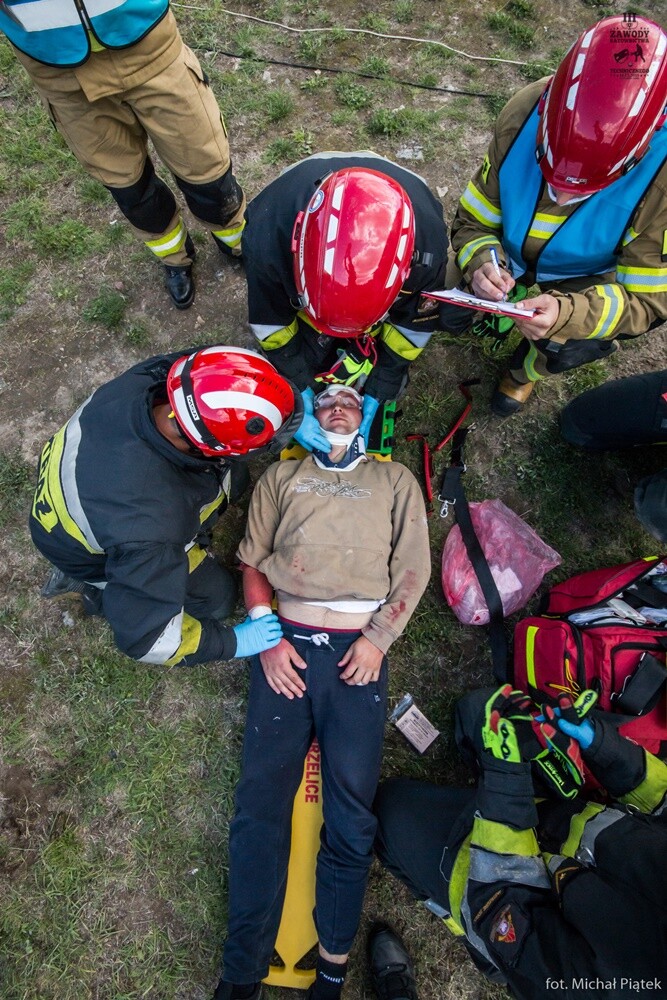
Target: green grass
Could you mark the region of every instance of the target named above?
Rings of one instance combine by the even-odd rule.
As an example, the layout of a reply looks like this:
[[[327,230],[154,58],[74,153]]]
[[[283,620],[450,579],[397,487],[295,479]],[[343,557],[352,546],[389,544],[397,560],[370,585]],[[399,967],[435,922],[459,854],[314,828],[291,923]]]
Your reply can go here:
[[[114,330],[121,326],[127,306],[127,302],[124,296],[118,292],[110,289],[102,289],[96,297],[84,307],[82,315],[86,321],[100,324],[110,330]]]
[[[0,528],[4,528],[15,520],[27,510],[34,489],[36,485],[36,470],[29,465],[18,455],[0,452],[0,497],[2,501],[0,505]]]
[[[15,263],[7,263],[0,271],[0,320],[7,320],[12,316],[17,308],[26,302],[31,278],[34,272],[35,266],[30,259]]]

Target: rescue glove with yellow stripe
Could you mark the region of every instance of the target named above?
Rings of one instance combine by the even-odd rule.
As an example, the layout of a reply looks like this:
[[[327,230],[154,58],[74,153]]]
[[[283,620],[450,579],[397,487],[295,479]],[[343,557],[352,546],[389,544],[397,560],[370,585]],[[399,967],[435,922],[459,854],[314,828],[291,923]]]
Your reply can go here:
[[[489,338],[489,349],[491,353],[497,352],[514,327],[514,319],[510,317],[492,313],[480,312],[475,317],[471,326],[472,334],[482,338]],[[527,295],[527,287],[518,283],[507,296],[507,300],[514,303],[525,299]]]
[[[500,688],[487,703],[487,714],[492,724],[496,719],[511,721],[514,728],[520,759],[531,762],[533,775],[547,790],[569,799],[577,794],[583,783],[583,765],[579,746],[576,740],[558,728],[555,718],[540,715],[539,710],[530,697],[523,692],[514,689],[508,684]],[[501,721],[497,721],[496,728],[501,729]]]
[[[527,707],[524,703],[525,695],[521,692],[515,692],[508,683],[495,691],[486,701],[481,733],[484,750],[480,755],[482,775],[477,795],[477,811],[482,818],[519,830],[533,827],[537,820],[530,762],[523,759],[520,743],[519,731],[525,720]]]
[[[560,695],[557,707],[543,706],[543,716],[553,726],[557,726],[559,730],[576,741],[582,750],[587,750],[593,742],[595,733],[594,724],[586,717],[597,701],[598,696],[595,691],[587,689],[573,702],[571,696],[565,693]]]

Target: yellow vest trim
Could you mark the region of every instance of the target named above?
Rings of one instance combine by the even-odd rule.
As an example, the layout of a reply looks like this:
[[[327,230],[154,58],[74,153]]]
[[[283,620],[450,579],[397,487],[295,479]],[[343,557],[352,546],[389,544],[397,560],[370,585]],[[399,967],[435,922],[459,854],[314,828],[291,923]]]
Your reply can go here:
[[[475,818],[472,834],[471,846],[477,846],[489,851],[508,855],[535,856],[540,853],[535,833],[532,829],[517,831],[501,823],[485,819],[479,816]]]
[[[184,612],[182,624],[180,645],[172,657],[164,662],[164,666],[173,666],[177,664],[185,657],[197,651],[201,640],[202,627],[200,622]]]
[[[580,813],[574,815],[571,820],[567,838],[563,844],[560,853],[568,857],[574,857],[581,841],[586,823],[605,808],[602,804],[596,803],[588,803]]]

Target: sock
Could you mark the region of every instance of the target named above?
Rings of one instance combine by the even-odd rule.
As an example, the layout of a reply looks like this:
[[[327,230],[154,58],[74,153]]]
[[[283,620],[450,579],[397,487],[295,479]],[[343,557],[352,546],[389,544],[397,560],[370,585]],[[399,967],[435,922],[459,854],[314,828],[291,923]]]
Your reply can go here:
[[[316,975],[311,1000],[339,1000],[347,969],[347,962],[339,964],[328,961],[321,956],[317,956]]]

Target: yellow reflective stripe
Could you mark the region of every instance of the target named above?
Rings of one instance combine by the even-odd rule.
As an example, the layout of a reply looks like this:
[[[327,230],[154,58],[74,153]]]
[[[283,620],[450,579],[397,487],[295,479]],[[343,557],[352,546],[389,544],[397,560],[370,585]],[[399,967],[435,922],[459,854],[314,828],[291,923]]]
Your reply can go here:
[[[187,236],[187,230],[181,218],[177,224],[170,232],[155,240],[145,241],[145,245],[159,258],[164,257],[181,250],[185,244]]]
[[[477,846],[489,851],[509,855],[534,856],[539,854],[539,848],[534,830],[528,829],[519,831],[512,829],[504,824],[475,816],[471,838],[471,846]]]
[[[544,377],[535,370],[535,363],[540,356],[539,353],[531,341],[528,353],[524,361],[523,370],[530,381],[535,382]]]
[[[529,685],[535,688],[537,687],[536,681],[534,656],[535,638],[540,627],[534,626],[529,626],[526,631],[526,660],[527,680]]]
[[[460,269],[464,270],[468,263],[477,252],[484,247],[491,246],[502,249],[501,245],[495,237],[489,235],[481,237],[471,241],[464,245],[457,255],[457,262]]]
[[[561,848],[560,853],[568,857],[574,857],[579,846],[584,832],[584,827],[588,821],[600,812],[604,810],[605,806],[599,803],[588,803],[581,812],[574,815],[571,820],[567,838]]]
[[[98,550],[94,549],[88,542],[78,526],[68,511],[60,479],[60,468],[65,442],[65,436],[67,424],[53,436],[51,453],[48,459],[47,482],[46,488],[51,500],[52,507],[64,531],[73,538],[89,552],[97,554]]]
[[[197,651],[201,640],[202,627],[200,622],[184,612],[181,629],[181,641],[178,648],[172,657],[167,660],[163,661],[165,666],[173,666],[180,662],[183,658]]]
[[[614,284],[596,285],[594,290],[603,301],[603,308],[601,316],[593,331],[589,334],[587,339],[592,339],[608,337],[612,335],[622,317],[624,309],[624,300],[620,289]]]
[[[470,181],[465,191],[460,200],[460,205],[483,224],[495,229],[500,229],[502,224],[502,213],[499,208],[493,205],[485,195]]]
[[[662,252],[661,254],[663,258],[667,257],[667,229],[663,233],[663,237]]]
[[[546,240],[552,237],[565,220],[564,217],[555,216],[539,212],[535,214],[528,236],[538,239]]]
[[[403,359],[409,361],[414,361],[421,353],[424,348],[413,345],[393,324],[383,323],[380,336],[383,343]]]
[[[282,347],[290,341],[296,334],[298,330],[298,321],[296,317],[289,325],[277,330],[261,341],[262,348],[268,351]]]
[[[212,235],[222,242],[227,246],[234,247],[240,244],[243,231],[246,225],[245,218],[241,223],[233,227],[216,231],[212,231]]]
[[[659,293],[667,291],[667,267],[657,268],[630,267],[620,265],[617,269],[617,279],[627,291],[641,293]]]
[[[58,523],[58,518],[53,508],[53,504],[48,487],[48,477],[49,459],[51,454],[53,441],[49,440],[42,450],[40,457],[38,480],[37,488],[34,495],[32,509],[32,517],[39,522],[43,529],[50,533]]]
[[[448,895],[449,907],[452,916],[444,922],[458,936],[463,933],[461,913],[461,905],[467,885],[470,863],[470,846],[471,834],[469,834],[463,842],[457,854],[452,870],[449,884]]]
[[[206,557],[206,550],[196,543],[187,550],[189,573],[192,573],[203,561]]]
[[[200,509],[199,516],[200,523],[204,524],[213,513],[218,509],[225,499],[225,494],[223,490],[220,490],[217,496],[211,502]]]
[[[625,247],[640,235],[630,226],[623,237],[622,244]]]
[[[643,813],[651,813],[667,798],[667,764],[645,751],[646,773],[644,780],[631,792],[620,798],[621,802],[633,805],[640,809]]]

